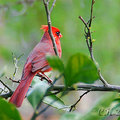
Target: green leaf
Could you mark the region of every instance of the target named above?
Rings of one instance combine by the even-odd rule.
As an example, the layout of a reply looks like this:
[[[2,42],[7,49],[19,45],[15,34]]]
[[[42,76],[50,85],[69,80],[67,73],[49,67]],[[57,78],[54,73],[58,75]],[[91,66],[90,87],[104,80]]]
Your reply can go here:
[[[55,108],[67,111],[69,110],[69,106],[66,106],[62,100],[56,96],[55,95],[52,95],[45,97],[43,101],[45,103]]]
[[[40,82],[39,77],[35,76],[34,79],[38,79],[38,83],[34,85],[32,89],[28,94],[27,98],[33,107],[35,109],[38,104],[40,100],[42,100],[43,97],[45,93],[49,86],[46,81],[41,81]]]
[[[81,115],[78,113],[74,113],[76,112],[72,113],[67,113],[63,114],[63,116],[59,119],[62,120],[81,120],[79,119]]]
[[[108,112],[108,113],[104,119],[105,120],[110,116],[120,116],[120,103],[117,104],[113,106],[112,105],[112,109],[111,107],[109,111]]]
[[[33,107],[35,109],[38,104],[43,97],[45,93],[49,86],[47,82],[48,81],[41,81],[40,82],[39,77],[35,76],[33,80],[35,82],[31,84],[34,84],[32,89],[28,94],[27,98]],[[62,100],[56,96],[54,95],[49,95],[51,96],[46,96],[43,100],[43,102],[55,108],[65,110],[67,111],[68,110],[68,106],[66,106]],[[50,91],[49,94],[51,94]]]
[[[1,98],[0,99],[0,120],[21,120],[21,119],[20,115],[18,111],[14,105],[9,103],[5,100]]]
[[[69,119],[71,115],[72,114],[72,120],[102,120],[108,113],[108,108],[116,96],[113,92],[112,94],[106,94],[108,95],[105,94],[96,104],[91,110],[92,111],[90,111],[84,115],[81,115],[77,113],[68,113],[63,114],[60,120],[69,120]]]
[[[64,70],[64,65],[62,61],[59,57],[55,56],[47,56],[47,59],[49,63],[52,68],[57,70],[61,72],[65,71]]]
[[[96,80],[98,79],[97,69],[95,65],[92,61],[91,59],[90,59],[86,56],[80,53],[76,54],[71,57],[70,58],[68,61],[67,66],[65,70],[65,82],[66,86],[70,86],[74,84],[75,83],[81,82],[88,83],[92,83]]]
[[[117,120],[120,120],[120,118],[119,116]]]
[[[113,93],[108,94],[108,93],[102,96],[102,97],[96,104],[90,112],[89,112],[85,115],[81,117],[81,120],[95,120],[93,119],[97,120],[100,120],[104,118],[108,113],[109,112],[109,108],[114,99],[116,98],[117,94]]]

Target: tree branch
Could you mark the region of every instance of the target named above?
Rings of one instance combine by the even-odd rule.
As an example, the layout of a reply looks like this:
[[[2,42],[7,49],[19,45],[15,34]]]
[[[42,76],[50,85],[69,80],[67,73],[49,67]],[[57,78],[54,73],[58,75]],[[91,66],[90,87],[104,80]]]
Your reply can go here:
[[[91,8],[90,19],[89,18],[88,22],[84,22],[86,21],[80,16],[79,15],[80,20],[84,23],[85,27],[86,29],[87,27],[87,31],[85,31],[85,36],[88,49],[92,60],[96,65],[99,77],[99,78],[105,86],[109,86],[109,85],[102,75],[100,69],[100,68],[94,57],[93,52],[93,44],[92,40],[91,31],[92,19],[94,18],[93,15],[93,6],[95,2],[95,0],[92,0]]]
[[[87,91],[81,95],[79,99],[72,105],[71,106],[69,111],[70,113],[73,109],[74,108],[75,108],[78,103],[79,103],[83,96],[84,96],[91,91],[88,91],[90,90]]]
[[[81,85],[76,85],[75,89],[74,87],[69,87],[67,88],[63,85],[56,85],[53,87],[54,88],[50,90],[53,91],[81,91],[79,90],[85,91],[89,91],[87,90],[92,91],[102,91],[106,92],[104,91],[108,92],[112,92],[117,91],[115,92],[120,92],[120,86],[115,85],[111,85],[109,84],[108,86],[98,85],[85,84]]]
[[[52,6],[50,10],[49,9],[48,5],[49,7],[49,1],[47,2],[44,0],[43,1],[45,8],[47,17],[47,21],[49,30],[48,31],[52,41],[54,51],[57,56],[59,56],[56,44],[55,39],[52,33],[51,24],[51,20],[50,15],[52,11],[55,4],[56,0],[54,0]]]
[[[3,86],[9,90],[9,92],[13,92],[12,91],[1,79],[0,81],[3,85]]]
[[[109,92],[120,92],[120,86],[115,85],[111,85],[109,84],[108,86],[98,85],[84,84],[82,85],[76,85],[75,89],[74,87],[69,87],[67,88],[63,85],[56,85],[51,88],[50,91],[61,91],[59,92],[66,91],[81,91],[79,90],[84,91],[94,91]],[[7,97],[7,98],[11,96],[13,92],[12,91],[10,92],[5,94],[1,94],[0,96],[4,98],[6,98]],[[4,97],[5,95],[6,97]]]
[[[0,95],[0,97],[2,97],[6,99],[7,99],[12,96],[13,92],[11,90],[11,92],[3,94]]]
[[[50,10],[50,14],[51,13],[55,5],[56,1],[57,0],[54,0],[52,6]]]

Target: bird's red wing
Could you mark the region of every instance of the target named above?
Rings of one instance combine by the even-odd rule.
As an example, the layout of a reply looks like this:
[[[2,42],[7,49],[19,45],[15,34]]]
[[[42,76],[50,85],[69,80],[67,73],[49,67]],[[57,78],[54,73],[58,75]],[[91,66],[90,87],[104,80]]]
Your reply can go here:
[[[53,48],[52,50],[52,46],[49,45],[51,44],[45,43],[40,43],[40,44],[36,46],[31,54],[35,56],[34,57],[31,62],[32,62],[32,72],[34,72],[38,70],[40,70],[45,67],[48,66],[49,66],[49,65],[46,59],[46,55],[49,54],[53,55],[54,53]]]
[[[32,72],[34,72],[38,70],[40,70],[46,66],[48,66],[48,63],[45,58],[45,55],[41,55],[36,57],[35,58],[32,62]]]

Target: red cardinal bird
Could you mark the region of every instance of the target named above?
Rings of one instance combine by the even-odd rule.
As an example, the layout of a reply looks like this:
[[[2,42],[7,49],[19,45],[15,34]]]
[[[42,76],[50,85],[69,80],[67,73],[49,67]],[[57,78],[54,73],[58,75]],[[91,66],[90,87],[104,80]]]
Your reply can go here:
[[[31,53],[30,53],[24,66],[22,74],[21,81],[13,94],[9,101],[10,102],[16,105],[16,107],[20,107],[23,101],[26,94],[31,83],[33,78],[36,74],[40,72],[40,73],[44,74],[44,72],[48,72],[52,70],[52,68],[51,68],[46,60],[46,54],[56,55],[55,54],[52,43],[52,41],[49,35],[48,31],[48,27],[47,25],[43,25],[41,29],[44,29],[44,33],[45,32],[41,40],[35,47]],[[57,46],[58,54],[59,52],[59,57],[61,57],[61,52],[62,54],[61,48],[60,39],[62,36],[58,28],[52,27],[51,26],[53,35],[55,37],[55,41]]]

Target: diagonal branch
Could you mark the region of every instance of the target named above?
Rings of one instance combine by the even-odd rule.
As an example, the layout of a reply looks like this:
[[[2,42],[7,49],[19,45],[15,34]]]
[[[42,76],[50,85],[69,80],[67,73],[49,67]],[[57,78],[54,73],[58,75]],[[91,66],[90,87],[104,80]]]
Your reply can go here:
[[[54,51],[57,56],[59,56],[56,44],[55,39],[52,33],[51,24],[51,20],[50,16],[56,1],[57,0],[54,0],[52,6],[50,10],[49,9],[49,1],[47,2],[44,0],[43,1],[45,8],[47,17],[47,21],[49,30],[48,31],[52,41]]]
[[[52,6],[50,10],[50,14],[51,13],[55,5],[56,1],[57,0],[54,0]]]
[[[0,81],[3,85],[5,87],[10,91],[8,92],[12,92],[12,91],[1,79]]]
[[[81,95],[77,101],[72,105],[71,106],[69,112],[71,112],[76,106],[85,95],[90,92],[89,90],[87,91]]]

